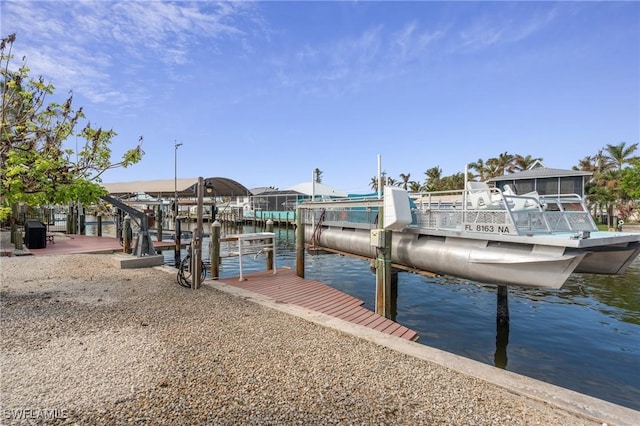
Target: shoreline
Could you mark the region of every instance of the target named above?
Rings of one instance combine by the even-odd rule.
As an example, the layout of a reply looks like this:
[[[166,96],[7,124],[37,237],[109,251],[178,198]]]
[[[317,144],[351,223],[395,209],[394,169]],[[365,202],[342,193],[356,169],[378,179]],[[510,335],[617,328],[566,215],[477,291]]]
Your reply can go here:
[[[283,304],[209,280],[197,292],[176,285],[174,269],[165,266],[148,269],[115,269],[113,255],[67,255],[49,256],[3,257],[0,261],[1,293],[2,379],[0,401],[5,418],[10,424],[29,423],[12,415],[27,410],[59,410],[60,423],[118,424],[133,421],[144,424],[206,423],[307,424],[381,424],[632,424],[638,412],[411,342],[405,342],[295,306]]]

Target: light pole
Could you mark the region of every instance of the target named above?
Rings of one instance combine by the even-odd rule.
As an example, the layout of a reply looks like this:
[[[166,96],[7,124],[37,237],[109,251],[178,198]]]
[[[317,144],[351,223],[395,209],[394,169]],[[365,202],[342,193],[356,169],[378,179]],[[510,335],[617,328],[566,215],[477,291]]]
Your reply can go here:
[[[175,217],[177,220],[179,208],[178,210],[177,183],[177,155],[178,147],[183,145],[183,143],[177,143],[177,140],[174,145],[175,150],[174,157],[174,209]]]

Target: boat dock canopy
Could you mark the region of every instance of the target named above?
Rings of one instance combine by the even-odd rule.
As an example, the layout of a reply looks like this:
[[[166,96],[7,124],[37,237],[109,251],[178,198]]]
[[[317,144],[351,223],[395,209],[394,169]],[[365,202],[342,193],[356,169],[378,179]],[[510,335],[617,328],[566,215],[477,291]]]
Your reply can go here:
[[[167,179],[143,181],[122,182],[114,183],[103,183],[102,186],[112,195],[119,196],[131,194],[144,193],[154,196],[161,197],[173,197],[177,189],[178,197],[194,197],[197,193],[197,188],[198,178],[180,178],[176,179]],[[243,185],[231,179],[219,177],[204,178],[205,188],[205,196],[244,196],[251,195],[251,192]]]

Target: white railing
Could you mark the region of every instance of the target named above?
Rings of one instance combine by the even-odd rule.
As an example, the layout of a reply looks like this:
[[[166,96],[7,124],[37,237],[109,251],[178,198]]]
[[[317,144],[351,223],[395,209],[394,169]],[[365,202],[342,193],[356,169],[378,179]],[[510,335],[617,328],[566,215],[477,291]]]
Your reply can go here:
[[[413,223],[406,228],[421,230],[449,230],[516,235],[549,234],[563,232],[596,231],[597,227],[581,198],[576,194],[565,194],[550,196],[504,194],[499,189],[494,188],[480,197],[472,191],[444,191],[411,195]],[[378,223],[377,217],[379,209],[384,203],[376,198],[355,200],[346,198],[337,200],[306,202],[302,204],[302,223],[308,224],[350,228],[375,229]]]

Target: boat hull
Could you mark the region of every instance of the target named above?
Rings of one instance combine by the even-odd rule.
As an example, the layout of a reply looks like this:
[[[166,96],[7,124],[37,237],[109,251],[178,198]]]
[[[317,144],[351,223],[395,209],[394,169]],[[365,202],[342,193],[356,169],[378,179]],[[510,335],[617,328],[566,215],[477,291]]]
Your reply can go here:
[[[586,252],[559,247],[530,244],[521,244],[492,241],[488,239],[471,239],[454,236],[440,236],[401,232],[393,232],[392,237],[391,262],[404,266],[434,273],[453,276],[491,284],[512,285],[539,288],[559,289],[585,257]],[[363,229],[326,227],[314,235],[314,245],[369,258],[376,258],[376,248],[371,245],[370,230]],[[310,243],[312,236],[312,228],[308,225],[305,229],[305,240]]]
[[[619,274],[623,274],[627,268],[640,253],[640,242],[629,242],[591,249],[577,267],[575,273],[608,274],[612,275]]]

